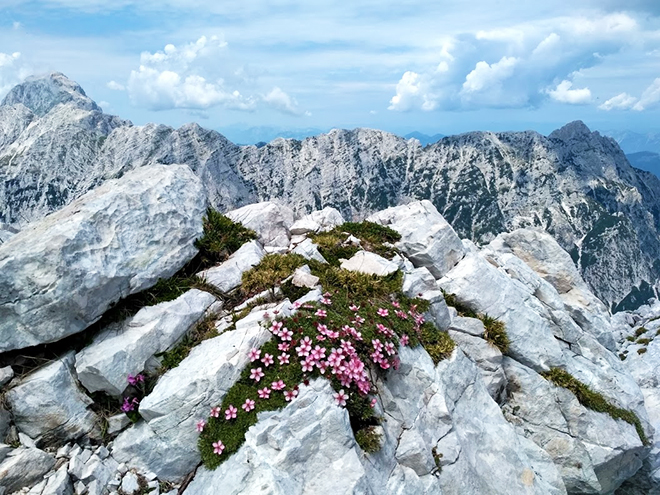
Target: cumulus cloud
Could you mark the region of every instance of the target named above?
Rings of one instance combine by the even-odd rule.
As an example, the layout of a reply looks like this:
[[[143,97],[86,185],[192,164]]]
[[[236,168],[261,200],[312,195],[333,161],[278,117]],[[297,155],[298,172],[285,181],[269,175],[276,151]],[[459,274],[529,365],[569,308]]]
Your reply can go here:
[[[547,99],[566,104],[585,104],[593,102],[593,95],[588,87],[575,88],[572,80],[576,73],[599,65],[610,55],[614,55],[627,46],[640,41],[646,34],[643,27],[627,13],[599,14],[591,18],[577,17],[565,17],[528,22],[515,26],[455,35],[450,41],[445,42],[436,62],[445,68],[440,72],[437,64],[426,70],[406,70],[396,86],[396,91],[390,102],[389,109],[403,111],[413,110],[539,107]],[[656,97],[650,92],[649,101]]]
[[[553,90],[548,90],[548,93],[553,100],[563,103],[572,104],[587,104],[591,102],[591,92],[588,88],[572,89],[572,81],[564,80]]]
[[[110,89],[127,91],[130,99],[134,105],[154,110],[185,109],[190,111],[201,112],[217,106],[233,110],[246,111],[255,111],[260,101],[277,110],[292,115],[305,115],[296,100],[278,87],[274,87],[271,91],[260,97],[258,93],[246,94],[237,88],[235,84],[246,83],[243,70],[230,68],[225,56],[229,45],[217,36],[202,36],[197,41],[181,46],[168,44],[161,50],[153,53],[144,51],[140,57],[140,66],[131,72],[126,86],[111,80],[107,85]]]
[[[660,103],[660,78],[656,78],[643,92],[639,98],[635,97],[624,92],[617,95],[609,99],[597,108],[607,111],[614,110],[627,110],[642,111],[657,107]]]

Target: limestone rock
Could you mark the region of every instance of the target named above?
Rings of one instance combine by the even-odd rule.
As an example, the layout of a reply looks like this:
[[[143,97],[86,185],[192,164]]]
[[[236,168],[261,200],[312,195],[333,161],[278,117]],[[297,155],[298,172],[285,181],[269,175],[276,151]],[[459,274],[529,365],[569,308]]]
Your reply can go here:
[[[491,397],[498,402],[501,399],[507,384],[507,379],[502,367],[502,354],[499,349],[482,338],[476,337],[465,333],[449,330],[449,334],[455,342],[476,365],[479,369],[484,383]]]
[[[285,206],[272,202],[265,202],[248,205],[231,211],[226,214],[232,221],[240,223],[245,227],[253,230],[258,234],[260,242],[265,246],[280,247],[288,247],[291,235],[289,229],[292,225],[294,221],[294,215],[292,210]]]
[[[55,461],[54,457],[41,450],[34,448],[17,448],[0,464],[0,489],[4,488],[6,492],[10,494],[24,487],[31,486],[37,482],[55,465]]]
[[[413,263],[417,267],[427,267],[436,279],[444,276],[451,268],[463,258],[465,252],[461,241],[449,224],[428,200],[423,200],[400,206],[389,208],[370,216],[367,220],[387,226],[398,232],[402,237],[396,245]]]
[[[94,429],[97,419],[96,415],[86,408],[92,403],[91,399],[81,392],[77,385],[73,368],[74,354],[72,350],[61,358],[21,379],[5,396],[10,405],[15,423],[22,432],[37,440],[39,445],[45,445],[72,440],[89,433]]]
[[[76,369],[80,382],[89,392],[103,391],[114,396],[120,396],[127,385],[127,375],[135,375],[144,370],[147,362],[157,354],[170,349],[202,318],[209,307],[216,299],[210,294],[193,288],[174,300],[143,308],[133,317],[118,325],[112,325],[99,335],[94,342],[76,355]]]
[[[348,260],[343,261],[340,267],[343,269],[372,275],[383,276],[389,275],[395,272],[399,269],[398,265],[374,253],[367,251],[358,251],[355,255]]]
[[[14,376],[14,374],[13,370],[10,365],[2,368],[0,368],[0,387],[4,387],[7,383],[9,383]]]
[[[307,259],[314,259],[323,263],[328,263],[319,251],[317,246],[309,239],[305,239],[305,240],[296,245],[291,251],[292,253],[301,255]]]
[[[121,179],[108,182],[61,210],[28,227],[0,246],[0,352],[55,341],[83,330],[100,318],[106,309],[121,298],[149,287],[159,279],[171,276],[196,253],[193,241],[202,234],[202,218],[206,202],[200,183],[187,166],[155,166],[143,168],[127,174]]]
[[[259,242],[255,240],[244,244],[224,262],[218,266],[203,271],[196,274],[203,280],[211,284],[217,288],[222,292],[228,292],[241,284],[243,273],[259,263],[266,254],[263,248]]]

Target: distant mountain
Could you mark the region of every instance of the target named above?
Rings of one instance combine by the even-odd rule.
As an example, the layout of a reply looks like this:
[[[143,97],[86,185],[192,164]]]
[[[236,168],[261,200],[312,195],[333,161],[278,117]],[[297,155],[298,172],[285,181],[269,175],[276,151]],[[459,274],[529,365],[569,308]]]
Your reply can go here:
[[[232,141],[244,145],[254,145],[262,143],[267,143],[277,138],[296,139],[301,140],[305,138],[327,132],[328,129],[324,130],[316,128],[292,129],[264,126],[253,127],[247,128],[239,126],[232,126],[219,129],[222,134]]]
[[[643,134],[630,131],[603,131],[604,135],[611,137],[615,140],[626,154],[630,154],[644,151],[648,151],[656,153],[660,153],[660,133],[649,133]]]
[[[446,136],[442,134],[435,134],[431,136],[415,131],[404,136],[405,139],[409,139],[413,138],[419,140],[423,147],[434,143]]]
[[[647,151],[638,152],[625,155],[633,167],[650,172],[660,177],[660,154]]]
[[[424,148],[419,142],[374,129],[336,130],[300,140],[278,138],[262,146],[237,146],[218,133],[190,123],[178,129],[152,123],[141,127],[102,112],[77,85],[60,74],[29,80],[13,89],[0,106],[0,222],[17,229],[62,207],[109,178],[119,177],[134,168],[150,164],[186,164],[203,179],[210,202],[221,211],[267,199],[279,199],[301,213],[334,205],[345,217],[359,219],[375,211],[415,199],[429,199],[462,237],[484,244],[501,232],[529,226],[546,230],[566,249],[597,296],[612,308],[622,309],[639,305],[655,293],[654,287],[660,275],[660,180],[651,173],[632,168],[616,141],[589,130],[581,121],[570,123],[546,137],[535,132],[474,132],[448,137]]]

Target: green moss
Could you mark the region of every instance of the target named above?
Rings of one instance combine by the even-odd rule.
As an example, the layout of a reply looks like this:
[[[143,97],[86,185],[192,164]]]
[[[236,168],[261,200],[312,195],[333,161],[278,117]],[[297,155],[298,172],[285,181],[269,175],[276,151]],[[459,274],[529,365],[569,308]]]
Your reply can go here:
[[[356,432],[355,437],[356,441],[362,450],[367,453],[374,453],[379,451],[381,447],[381,435],[374,426],[368,426]]]
[[[619,419],[627,422],[635,427],[640,439],[644,445],[648,445],[648,440],[642,427],[640,420],[634,412],[617,407],[610,403],[599,393],[592,390],[585,384],[581,382],[564,370],[557,368],[552,368],[551,370],[541,374],[547,379],[551,381],[556,385],[569,390],[576,396],[581,405],[592,410],[608,414],[614,419]]]
[[[445,299],[446,304],[455,308],[459,316],[465,317],[478,318],[478,314],[465,304],[458,300],[456,294],[448,293],[442,290],[443,295]]]
[[[639,338],[638,340],[637,338],[637,343],[643,345],[647,345],[654,339],[648,338]]]
[[[639,355],[643,354],[647,352],[647,349],[645,348],[641,348],[637,350],[637,352]]]
[[[633,336],[629,336],[625,338],[627,339],[626,340],[630,342],[635,342],[636,338]]]
[[[242,226],[240,223],[236,223],[212,208],[209,208],[203,220],[203,225],[204,233],[203,237],[195,241],[195,245],[199,250],[203,265],[210,266],[225,261],[228,257],[240,248],[244,243],[257,238],[257,236],[255,232]]]
[[[624,361],[627,357],[627,355],[623,353],[619,353],[619,357],[621,361]]]
[[[436,365],[442,360],[451,356],[455,348],[455,343],[448,334],[449,333],[437,329],[433,324],[426,322],[422,327],[421,337],[420,339],[424,347],[427,351]]]
[[[243,273],[241,291],[247,296],[257,294],[280,284],[282,280],[290,276],[297,268],[306,264],[308,260],[301,255],[290,253],[285,254],[268,254],[255,266],[249,270]]]
[[[309,237],[318,245],[320,252],[331,265],[338,266],[340,259],[349,259],[360,250],[360,247],[347,243],[347,239],[351,235],[360,239],[362,248],[390,259],[398,251],[385,244],[392,244],[400,240],[400,234],[392,229],[375,223],[365,221],[359,223],[347,222],[327,232],[316,234]]]
[[[639,328],[635,331],[635,337],[639,337],[647,331],[647,329],[643,326]]]

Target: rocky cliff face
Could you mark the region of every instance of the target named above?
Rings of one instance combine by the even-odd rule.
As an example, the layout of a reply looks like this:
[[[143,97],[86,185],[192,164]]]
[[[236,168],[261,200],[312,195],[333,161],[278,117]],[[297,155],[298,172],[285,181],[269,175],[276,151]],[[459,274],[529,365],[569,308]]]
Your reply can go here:
[[[18,228],[64,206],[107,179],[119,177],[133,168],[153,164],[185,163],[203,180],[210,202],[223,211],[259,200],[280,199],[300,214],[332,205],[349,218],[362,218],[375,211],[415,199],[429,199],[461,236],[485,244],[501,232],[529,226],[544,228],[570,253],[586,282],[610,308],[635,307],[654,294],[653,287],[659,275],[660,179],[631,167],[616,142],[588,129],[581,121],[569,124],[546,137],[534,132],[477,132],[447,137],[424,149],[418,142],[371,129],[337,130],[303,140],[278,139],[262,147],[234,145],[219,134],[190,123],[177,130],[161,125],[134,126],[129,122],[103,114],[79,86],[59,74],[28,81],[10,91],[0,107],[0,222]]]

